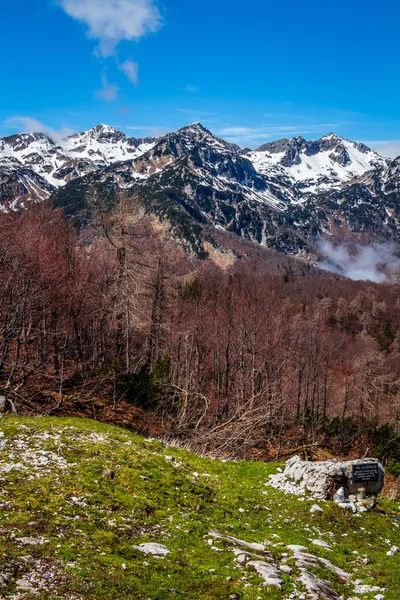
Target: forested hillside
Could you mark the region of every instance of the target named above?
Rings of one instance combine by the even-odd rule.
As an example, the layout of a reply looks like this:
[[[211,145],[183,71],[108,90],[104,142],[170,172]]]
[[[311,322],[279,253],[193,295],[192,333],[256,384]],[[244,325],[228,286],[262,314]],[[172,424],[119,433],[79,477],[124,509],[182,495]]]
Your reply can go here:
[[[239,259],[232,254],[221,253],[203,262],[190,257],[164,233],[160,225],[138,210],[123,211],[123,203],[113,215],[103,216],[99,228],[88,230],[78,238],[75,229],[47,204],[32,205],[29,210],[0,215],[1,312],[0,365],[2,394],[14,401],[19,411],[47,414],[80,414],[113,421],[140,431],[151,431],[188,441],[194,445],[240,455],[268,456],[291,444],[312,442],[334,435],[337,452],[365,442],[364,436],[377,425],[391,423],[397,431],[399,421],[400,319],[399,285],[352,281],[313,269],[309,264],[268,251],[270,255],[251,253]],[[295,441],[283,433],[293,428],[297,431]]]

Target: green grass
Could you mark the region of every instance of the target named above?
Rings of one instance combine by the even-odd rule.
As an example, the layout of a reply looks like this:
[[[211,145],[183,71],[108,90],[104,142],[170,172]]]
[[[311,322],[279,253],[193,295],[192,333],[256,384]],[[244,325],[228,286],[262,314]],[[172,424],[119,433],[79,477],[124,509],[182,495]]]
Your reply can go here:
[[[8,574],[8,585],[0,591],[0,597],[11,598],[16,591],[16,580],[32,577],[37,599],[84,598],[96,600],[194,598],[255,600],[259,599],[287,599],[294,590],[305,591],[297,580],[299,572],[289,554],[287,563],[293,568],[292,574],[282,574],[284,582],[281,590],[264,586],[260,577],[248,567],[236,565],[230,544],[217,539],[210,545],[208,532],[214,530],[252,542],[266,542],[277,563],[287,544],[300,544],[308,547],[313,554],[327,558],[365,583],[387,588],[384,600],[397,600],[400,596],[400,553],[390,558],[386,554],[392,544],[400,546],[400,528],[394,518],[400,516],[399,503],[381,499],[377,510],[359,517],[350,514],[331,503],[320,503],[325,512],[310,514],[311,499],[300,500],[265,485],[269,475],[276,472],[278,465],[252,462],[225,462],[200,458],[190,453],[166,446],[156,441],[147,441],[125,430],[91,421],[75,419],[2,417],[0,429],[8,443],[0,453],[0,573]],[[326,580],[344,597],[373,598],[377,592],[357,596],[351,584],[343,584],[327,569],[313,571]],[[171,553],[163,559],[145,555],[132,547],[145,542],[165,544]],[[39,545],[21,544],[20,537],[44,538],[45,543]],[[332,551],[313,546],[310,539],[323,539],[332,545]],[[113,481],[103,475],[105,468],[116,472]],[[362,562],[366,555],[370,564]]]

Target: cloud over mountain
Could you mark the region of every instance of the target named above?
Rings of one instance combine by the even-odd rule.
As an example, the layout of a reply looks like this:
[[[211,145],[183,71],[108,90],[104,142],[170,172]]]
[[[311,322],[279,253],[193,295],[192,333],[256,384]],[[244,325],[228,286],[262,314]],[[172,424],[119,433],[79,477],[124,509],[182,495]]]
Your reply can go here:
[[[149,33],[157,31],[162,25],[163,21],[157,6],[153,0],[59,0],[59,4],[69,16],[85,24],[88,28],[87,35],[91,38],[99,40],[98,52],[104,57],[114,54],[117,46],[123,40],[130,41],[137,40]]]

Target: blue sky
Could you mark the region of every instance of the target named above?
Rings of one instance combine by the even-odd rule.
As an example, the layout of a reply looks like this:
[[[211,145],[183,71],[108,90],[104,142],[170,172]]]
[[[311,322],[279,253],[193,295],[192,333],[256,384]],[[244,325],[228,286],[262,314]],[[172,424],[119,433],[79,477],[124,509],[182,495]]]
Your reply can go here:
[[[333,2],[288,0],[281,2],[266,0],[93,0],[6,0],[2,5],[0,46],[2,72],[1,77],[0,136],[23,130],[41,129],[56,135],[86,129],[100,123],[106,123],[137,137],[164,133],[194,121],[200,121],[218,135],[246,146],[255,147],[271,139],[301,135],[311,139],[332,131],[349,138],[367,142],[386,153],[400,153],[399,77],[400,49],[398,42],[399,5],[395,0],[378,3],[367,0],[337,0]]]

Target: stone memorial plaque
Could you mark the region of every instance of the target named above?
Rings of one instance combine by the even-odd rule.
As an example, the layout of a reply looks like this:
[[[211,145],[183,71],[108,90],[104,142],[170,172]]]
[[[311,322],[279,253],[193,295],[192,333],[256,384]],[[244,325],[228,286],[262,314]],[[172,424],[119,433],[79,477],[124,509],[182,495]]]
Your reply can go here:
[[[378,463],[362,463],[358,464],[352,464],[352,470],[351,477],[353,483],[360,483],[377,482],[379,478],[379,468]]]

